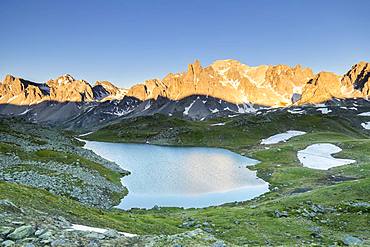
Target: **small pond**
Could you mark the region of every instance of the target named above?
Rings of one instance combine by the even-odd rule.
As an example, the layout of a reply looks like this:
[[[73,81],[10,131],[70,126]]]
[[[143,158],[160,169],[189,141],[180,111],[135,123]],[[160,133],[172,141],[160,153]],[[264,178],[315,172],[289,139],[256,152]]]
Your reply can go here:
[[[155,205],[159,206],[194,207],[204,207],[218,205],[229,202],[249,200],[268,191],[268,183],[257,177],[255,171],[250,170],[246,167],[254,165],[259,162],[224,149],[216,148],[192,147],[172,147],[143,144],[133,144],[111,143],[87,141],[85,147],[107,159],[115,162],[125,169],[130,171],[131,175],[122,178],[122,183],[128,188],[129,193],[117,207],[122,209],[139,208],[151,208]]]

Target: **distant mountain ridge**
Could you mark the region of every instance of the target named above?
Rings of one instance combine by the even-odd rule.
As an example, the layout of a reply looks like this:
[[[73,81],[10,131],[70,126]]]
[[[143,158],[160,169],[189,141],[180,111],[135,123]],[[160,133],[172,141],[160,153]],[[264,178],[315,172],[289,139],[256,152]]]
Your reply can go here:
[[[201,67],[199,60],[189,65],[187,71],[175,74],[171,73],[162,79],[152,79],[135,85],[128,89],[121,89],[107,81],[97,81],[93,87],[87,81],[78,80],[67,74],[43,83],[36,83],[8,75],[0,85],[0,116],[17,116],[22,117],[32,122],[46,122],[70,128],[88,129],[93,126],[100,127],[120,119],[159,114],[197,120],[248,113],[259,114],[266,112],[271,108],[297,108],[307,105],[315,105],[319,107],[337,105],[347,107],[353,104],[370,105],[368,99],[370,92],[370,64],[366,62],[355,64],[346,74],[339,76],[330,72],[321,72],[314,74],[311,69],[303,67],[299,65],[292,67],[285,65],[263,65],[252,67],[233,60],[219,60],[207,67]]]
[[[84,102],[108,100],[119,100],[126,96],[133,97],[143,101],[163,97],[173,100],[179,100],[194,95],[201,95],[214,97],[235,104],[254,104],[272,107],[285,107],[291,105],[296,105],[321,103],[334,98],[342,99],[351,98],[367,98],[370,94],[370,64],[366,62],[355,64],[343,77],[330,72],[321,72],[315,75],[310,68],[304,68],[299,65],[292,67],[285,65],[263,65],[252,67],[241,63],[235,60],[219,60],[207,67],[203,68],[197,59],[193,64],[189,65],[187,71],[180,73],[171,73],[162,79],[150,79],[141,84],[135,85],[128,89],[120,89],[108,81],[98,82],[92,87],[86,80],[77,80],[67,74],[40,84],[21,79],[8,74],[0,85],[0,103],[23,105],[29,105],[39,103],[46,100],[62,102]]]
[[[115,86],[111,83],[106,81],[101,82],[97,81],[93,87],[87,82],[83,80],[76,80],[69,74],[62,75],[56,79],[47,81],[46,83],[37,83],[28,81],[21,78],[18,78],[8,74],[0,85],[0,104],[29,105],[36,104],[44,101],[71,102],[87,102],[104,99],[120,99],[125,95],[126,91]]]

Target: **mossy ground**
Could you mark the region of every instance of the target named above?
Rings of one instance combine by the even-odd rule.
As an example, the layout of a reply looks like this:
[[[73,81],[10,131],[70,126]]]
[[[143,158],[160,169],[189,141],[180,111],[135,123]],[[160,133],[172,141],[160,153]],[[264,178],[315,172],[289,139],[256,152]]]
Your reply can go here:
[[[87,137],[91,140],[127,142],[143,142],[154,139],[157,144],[224,147],[244,155],[258,159],[262,162],[254,166],[259,176],[270,183],[271,191],[253,200],[200,209],[162,208],[158,210],[136,210],[122,211],[117,209],[101,210],[84,206],[68,198],[55,196],[45,191],[0,181],[0,198],[7,198],[18,204],[55,214],[60,214],[78,223],[96,226],[115,228],[123,231],[141,234],[171,234],[184,232],[195,227],[186,228],[180,227],[182,222],[192,219],[200,223],[207,222],[212,224],[212,232],[216,237],[237,245],[288,245],[313,243],[319,245],[326,245],[337,243],[347,234],[358,237],[368,242],[370,234],[369,208],[354,207],[353,202],[370,202],[370,140],[367,133],[348,120],[339,117],[303,116],[278,114],[270,117],[252,117],[229,119],[219,119],[201,122],[194,122],[157,116],[132,120],[105,128]],[[339,146],[344,150],[335,156],[357,160],[354,164],[333,168],[327,171],[316,170],[303,167],[297,159],[296,153],[310,144],[328,142]],[[291,129],[306,131],[306,135],[293,138],[287,142],[273,145],[268,149],[258,143],[261,139]],[[312,204],[332,209],[311,217],[305,216],[303,212],[311,210]],[[181,128],[179,135],[162,138],[154,138],[169,128]],[[275,217],[275,210],[288,211],[288,217]],[[321,232],[319,239],[313,235],[313,227],[319,227]],[[218,122],[228,122],[223,126],[210,126]]]

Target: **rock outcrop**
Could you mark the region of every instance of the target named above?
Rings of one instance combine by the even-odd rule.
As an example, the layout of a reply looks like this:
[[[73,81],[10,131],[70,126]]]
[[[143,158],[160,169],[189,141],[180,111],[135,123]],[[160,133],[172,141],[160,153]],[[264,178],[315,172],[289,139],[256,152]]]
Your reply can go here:
[[[107,81],[97,81],[94,87],[93,86],[94,97],[95,99],[107,101],[108,100],[119,100],[123,98],[127,93],[126,89],[119,88],[112,84],[111,82]]]
[[[6,76],[4,80],[0,85],[0,104],[25,105],[30,105],[37,104],[43,101],[70,102],[85,102],[105,100],[122,99],[127,91],[119,88],[107,81],[97,82],[93,88],[86,80],[76,80],[70,75],[66,74],[61,76],[56,79],[47,81],[46,83],[38,83],[29,81],[9,75]]]
[[[298,66],[292,68],[285,65],[270,66],[264,65],[255,67],[251,67],[234,60],[221,60],[215,62],[209,66],[204,68],[196,61],[188,66],[188,70],[182,73],[170,74],[161,80],[157,79],[153,80],[148,80],[143,84],[136,85],[129,89],[127,95],[136,97],[142,100],[152,99],[156,99],[160,96],[168,98],[172,100],[179,100],[192,95],[206,95],[221,99],[235,104],[250,103],[271,106],[285,106],[291,104],[291,97],[294,92],[299,91],[308,80],[313,77],[313,72],[309,69]]]
[[[25,104],[33,104],[37,103],[42,100],[46,93],[46,84],[39,84],[19,78],[14,77],[10,75],[7,75],[4,80],[2,84],[0,84],[0,103],[9,103],[18,105]]]
[[[342,99],[351,98],[367,98],[370,94],[370,63],[362,62],[355,65],[342,77],[329,72],[321,72],[315,75],[312,70],[299,65],[292,67],[285,65],[271,65],[249,66],[234,60],[219,60],[207,67],[202,67],[197,59],[193,64],[189,65],[187,71],[180,73],[170,73],[162,79],[152,79],[133,86],[127,90],[119,88],[107,81],[98,81],[94,87],[84,80],[77,80],[67,74],[49,81],[44,84],[31,82],[26,80],[8,75],[0,86],[0,104],[31,105],[42,101],[73,102],[83,102],[120,100],[126,96],[143,101],[148,100],[156,100],[160,97],[175,101],[181,100],[192,95],[198,95],[209,96],[235,104],[251,104],[272,107],[283,107],[293,105],[313,104],[320,103],[336,98]]]
[[[343,77],[341,81],[343,85],[355,91],[356,97],[366,97],[370,95],[370,63],[365,62],[361,62],[359,63],[354,65]]]
[[[329,72],[321,72],[315,75],[310,68],[303,68],[299,65],[292,67],[285,65],[275,65],[277,66],[265,65],[251,67],[234,60],[221,60],[215,62],[208,67],[203,68],[198,61],[189,65],[186,72],[168,75],[162,79],[147,80],[145,83],[136,85],[129,89],[127,95],[138,98],[141,100],[156,99],[160,96],[168,98],[172,100],[179,100],[192,95],[206,95],[221,99],[236,104],[248,103],[273,107],[282,107],[294,104],[299,105],[321,103],[334,98],[365,98],[369,96],[370,90],[370,67],[369,63],[362,62],[353,66],[349,72],[342,77]]]
[[[50,90],[50,95],[49,93],[50,100],[62,102],[65,101],[79,102],[84,101],[90,101],[94,100],[92,88],[89,83],[83,80],[76,80],[70,75],[66,74],[66,75],[61,76],[54,80],[50,80],[46,83]]]

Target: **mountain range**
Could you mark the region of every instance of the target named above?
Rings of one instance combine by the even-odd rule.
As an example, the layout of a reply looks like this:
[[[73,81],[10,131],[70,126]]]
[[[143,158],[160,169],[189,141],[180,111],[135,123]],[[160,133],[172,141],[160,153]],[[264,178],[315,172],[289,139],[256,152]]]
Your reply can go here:
[[[119,118],[126,118],[159,113],[171,116],[176,116],[198,120],[223,115],[250,113],[255,113],[261,109],[298,107],[307,105],[324,104],[332,101],[360,99],[367,100],[370,95],[370,62],[360,62],[352,66],[348,72],[341,76],[330,72],[320,72],[316,74],[309,68],[305,68],[299,65],[292,67],[285,65],[262,65],[253,67],[241,63],[235,60],[219,60],[206,67],[202,67],[197,59],[193,64],[189,65],[187,71],[178,73],[170,73],[162,79],[151,79],[127,89],[122,89],[107,81],[97,81],[93,87],[86,80],[78,80],[67,74],[43,83],[34,82],[13,76],[7,75],[0,85],[0,115],[5,116],[21,116],[33,122],[46,122],[82,128],[106,123]]]

